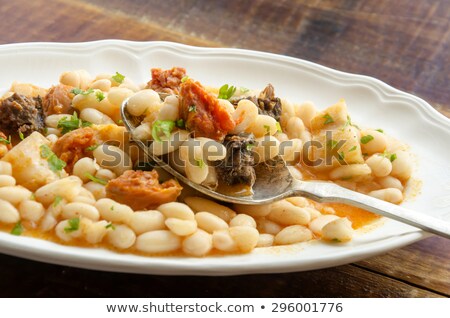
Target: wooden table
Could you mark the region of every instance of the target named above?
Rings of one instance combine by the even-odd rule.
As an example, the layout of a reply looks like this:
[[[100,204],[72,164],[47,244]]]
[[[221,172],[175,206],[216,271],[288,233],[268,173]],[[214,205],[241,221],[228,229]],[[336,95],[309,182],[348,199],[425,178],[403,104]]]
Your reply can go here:
[[[57,41],[68,42],[115,38],[134,40],[163,40],[180,42],[198,46],[235,47],[267,51],[302,58],[341,70],[374,76],[400,89],[422,97],[450,118],[450,1],[328,0],[282,0],[278,1],[262,0],[248,1],[230,0],[215,4],[207,0],[188,1],[124,0],[18,0],[12,1],[0,0],[0,43],[36,41]],[[134,275],[91,271],[34,262],[0,254],[0,296],[23,296],[172,297],[180,296],[193,297],[211,296],[222,297],[246,296],[263,297],[448,297],[450,293],[450,241],[437,237],[431,237],[407,247],[354,264],[316,271],[285,274],[240,276],[236,277],[173,277]]]

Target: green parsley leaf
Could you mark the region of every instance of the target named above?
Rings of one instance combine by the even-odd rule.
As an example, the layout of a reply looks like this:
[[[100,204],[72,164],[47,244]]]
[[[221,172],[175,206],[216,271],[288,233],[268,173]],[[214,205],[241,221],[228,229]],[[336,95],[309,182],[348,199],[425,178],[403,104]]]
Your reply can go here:
[[[279,122],[276,122],[277,131],[281,133],[282,131],[282,130],[281,126]]]
[[[157,120],[153,123],[152,130],[152,136],[155,141],[160,142],[161,142],[160,135],[162,132],[169,140],[172,130],[173,130],[175,126],[175,122],[174,121],[166,120]]]
[[[185,127],[185,123],[183,119],[177,119],[175,123],[178,128],[184,129]]]
[[[331,242],[340,243],[341,243],[341,240],[340,240],[336,238],[335,238],[331,240]]]
[[[65,134],[81,127],[87,127],[92,125],[92,123],[79,119],[76,112],[74,112],[68,120],[66,116],[62,118],[58,121],[57,128],[62,128],[61,134]]]
[[[249,90],[250,89],[241,86],[240,88],[240,92],[243,94],[247,93]]]
[[[252,151],[252,149],[256,146],[254,144],[250,144],[250,143],[246,145],[246,150],[251,151]]]
[[[105,99],[105,96],[103,92],[101,91],[97,91],[96,93],[96,97],[99,102],[100,102]]]
[[[117,122],[118,126],[119,125],[123,124],[123,120],[121,119],[120,118]]]
[[[64,228],[64,232],[66,233],[70,233],[78,230],[79,229],[80,219],[80,218],[76,217],[78,218],[73,218],[69,220],[68,221],[68,226]]]
[[[66,163],[62,160],[57,157],[53,152],[48,145],[41,145],[40,148],[40,154],[43,159],[47,159],[48,164],[50,169],[54,172],[58,172],[62,170],[66,165]]]
[[[23,232],[23,227],[21,223],[21,221],[18,221],[13,228],[10,233],[13,235],[20,236]]]
[[[375,130],[381,133],[384,133],[384,130],[382,129],[377,129]]]
[[[219,88],[219,93],[218,98],[220,99],[224,99],[228,100],[229,99],[233,96],[236,91],[236,87],[232,86],[230,86],[227,84],[224,85]]]
[[[327,113],[328,114],[325,114],[322,118],[326,119],[324,123],[325,125],[327,124],[334,123],[334,121],[332,117]]]
[[[361,142],[362,144],[366,144],[375,138],[371,135],[366,135],[362,137],[361,138]]]
[[[345,156],[344,152],[340,152],[338,153],[339,159],[340,160],[344,160]]]
[[[36,198],[35,193],[32,193],[30,196],[30,200],[35,200]]]
[[[397,155],[394,153],[395,154],[391,154],[390,158],[389,158],[391,162],[392,162],[397,159]]]
[[[185,75],[187,76],[185,76],[181,79],[181,83],[182,83],[186,82],[189,78],[189,76]]]
[[[114,207],[113,204],[110,208],[111,211],[114,211]]]
[[[90,88],[88,90],[84,91],[82,89],[78,88],[75,88],[71,90],[71,94],[72,93],[75,95],[85,95],[85,96],[90,94],[94,92],[94,89]]]
[[[327,146],[329,149],[333,149],[338,143],[337,141],[330,139],[332,140],[328,140],[327,142]]]
[[[270,134],[270,130],[271,130],[269,125],[265,125],[263,126],[266,131],[266,134]]]
[[[86,148],[87,151],[93,151],[100,146],[99,144],[95,144],[93,145],[92,145]]]
[[[205,165],[204,161],[201,159],[197,160],[196,161],[196,165],[200,167],[201,168],[203,168]]]
[[[349,152],[355,151],[357,148],[356,144],[354,147],[353,145],[353,147],[349,149]]]
[[[120,84],[122,84],[125,78],[126,77],[118,72],[116,72],[116,73],[113,77],[112,75],[112,79],[116,82]]]
[[[106,185],[108,182],[107,180],[101,179],[94,176],[89,173],[85,173],[85,176],[92,181],[98,183],[102,185]]]
[[[110,229],[115,230],[116,229],[114,225],[111,223],[107,224],[105,227],[106,229]]]
[[[64,197],[57,195],[54,200],[53,205],[53,207],[57,207],[63,199],[63,198]]]
[[[25,138],[22,132],[20,130],[19,132],[19,137],[21,140],[25,140],[23,139]]]
[[[11,137],[10,135],[8,139],[6,139],[2,137],[0,137],[0,142],[6,144],[11,144]]]
[[[190,107],[189,105],[188,112],[196,112],[196,105],[191,105]]]

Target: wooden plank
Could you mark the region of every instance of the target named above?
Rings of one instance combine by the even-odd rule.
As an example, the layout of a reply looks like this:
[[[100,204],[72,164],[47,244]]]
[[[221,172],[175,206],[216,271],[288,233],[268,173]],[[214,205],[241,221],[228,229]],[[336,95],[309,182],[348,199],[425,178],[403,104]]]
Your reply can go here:
[[[415,285],[437,291],[450,296],[450,264],[449,260],[450,252],[450,245],[447,239],[434,236],[403,248],[392,251],[384,255],[365,260],[357,263],[360,266]]]
[[[226,277],[164,276],[138,275],[92,271],[46,264],[16,258],[0,254],[0,271],[2,275],[0,282],[0,297],[187,297],[341,297],[443,297],[438,294],[350,265],[316,271],[281,274],[251,275]]]

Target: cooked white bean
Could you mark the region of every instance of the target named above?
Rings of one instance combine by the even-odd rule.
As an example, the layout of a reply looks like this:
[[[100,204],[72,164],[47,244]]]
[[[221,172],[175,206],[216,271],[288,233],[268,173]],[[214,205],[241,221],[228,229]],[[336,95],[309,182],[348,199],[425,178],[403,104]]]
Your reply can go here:
[[[225,206],[204,198],[198,197],[186,197],[184,200],[189,207],[196,212],[204,211],[208,211],[208,212],[213,214],[224,220],[227,224],[232,218],[236,216],[236,212]]]
[[[145,89],[136,93],[129,98],[127,105],[127,110],[131,115],[136,116],[140,116],[154,109],[156,105],[158,108],[161,103],[160,97],[159,97],[158,93],[153,90],[149,89]]]
[[[381,178],[377,179],[378,184],[382,187],[385,188],[396,188],[400,190],[401,191],[403,191],[404,188],[400,180],[394,177],[390,176],[388,176]]]
[[[288,138],[287,134],[283,133],[278,131],[274,136],[274,137],[278,139],[279,142],[280,140],[280,144],[281,143],[285,141],[288,141],[289,140],[289,136]]]
[[[114,225],[114,229],[113,227],[112,230],[107,232],[107,236],[108,242],[114,246],[115,247],[121,249],[126,249],[130,247],[134,244],[136,240],[136,236],[134,232],[128,226],[124,225]]]
[[[96,177],[100,179],[107,180],[111,180],[116,178],[117,177],[115,173],[108,169],[101,168],[103,169],[99,169],[95,174],[95,178]]]
[[[259,218],[257,221],[257,228],[260,233],[263,233],[275,235],[282,230],[283,227],[280,225],[272,221],[268,220],[264,218]]]
[[[226,149],[224,145],[212,139],[203,137],[194,138],[200,142],[200,146],[202,150],[202,153],[205,159],[208,160],[212,161],[221,160],[225,158],[226,156]]]
[[[380,154],[374,154],[366,160],[366,164],[370,167],[372,172],[374,176],[379,177],[384,177],[390,174],[392,170],[392,165],[390,159],[387,158]]]
[[[237,226],[249,226],[254,228],[258,227],[254,218],[248,215],[244,214],[239,214],[234,217],[234,218],[230,220],[229,225],[230,227]]]
[[[294,139],[295,138],[300,139],[302,136],[303,131],[305,131],[305,126],[303,122],[300,118],[294,116],[289,119],[286,126],[286,133],[290,139]]]
[[[65,178],[57,180],[45,185],[38,189],[35,193],[36,200],[42,203],[47,206],[55,201],[55,198],[59,196],[60,197],[70,201],[79,194],[81,190],[82,180],[76,176],[70,176]]]
[[[179,112],[178,99],[175,95],[170,95],[165,98],[164,102],[159,111],[157,118],[159,120],[165,120],[176,121],[179,117]]]
[[[87,182],[90,180],[88,176],[89,175],[93,176],[97,173],[95,172],[100,169],[99,165],[95,163],[94,159],[87,157],[85,157],[80,159],[74,164],[73,169],[73,175],[75,175],[79,177],[83,182]]]
[[[314,208],[310,207],[305,207],[304,209],[309,212],[311,221],[322,215],[321,212]]]
[[[293,225],[287,227],[282,230],[275,236],[274,240],[274,244],[279,245],[288,245],[312,240],[312,233],[307,227],[300,225]]]
[[[258,107],[254,103],[247,99],[239,100],[236,110],[232,113],[232,117],[236,124],[235,128],[232,131],[232,133],[237,134],[243,132],[253,124],[256,119],[258,115]]]
[[[195,219],[199,228],[209,233],[213,233],[215,231],[226,229],[228,228],[228,225],[224,220],[217,216],[211,213],[207,212],[199,212],[195,214]]]
[[[11,176],[12,174],[12,166],[10,162],[0,160],[0,175],[7,175]]]
[[[249,252],[255,248],[258,242],[259,238],[259,234],[258,230],[252,227],[244,226],[229,227],[229,232],[231,236],[236,243],[237,246],[240,251],[245,253]]]
[[[206,255],[211,250],[213,246],[212,239],[212,235],[200,229],[197,230],[197,231],[184,239],[182,244],[182,248],[183,252],[189,255],[197,256],[198,257]]]
[[[322,229],[322,239],[333,241],[342,242],[347,242],[351,240],[354,232],[352,226],[351,222],[346,218],[340,218],[326,224]]]
[[[19,212],[22,219],[24,219],[35,222],[39,221],[43,216],[45,212],[45,209],[43,205],[39,202],[32,200],[25,200],[20,203],[19,208]]]
[[[361,144],[362,152],[370,155],[376,153],[383,153],[385,150],[387,145],[387,141],[386,136],[382,133],[378,131],[374,130],[364,130],[366,131],[361,131]],[[368,137],[372,135],[372,138]]]
[[[11,204],[16,205],[22,201],[27,199],[31,197],[32,193],[27,189],[21,186],[7,186],[3,187],[0,187],[0,199],[10,202]]]
[[[10,202],[0,199],[0,223],[8,223],[6,224],[14,223],[18,222],[20,220],[20,216],[19,212]]]
[[[178,250],[181,246],[181,238],[170,231],[166,230],[158,230],[144,233],[138,236],[136,242],[136,248],[140,251],[151,253],[165,253],[172,252]]]
[[[228,229],[224,229],[226,230],[221,230],[213,232],[212,237],[212,241],[213,247],[221,251],[228,252],[232,252],[237,250],[238,248],[236,243],[231,236]]]
[[[282,111],[280,118],[280,123],[283,129],[285,129],[286,126],[289,119],[295,115],[294,105],[292,103],[285,99],[281,99]]]
[[[80,118],[93,124],[100,125],[115,124],[115,123],[111,118],[100,111],[96,109],[87,107],[89,108],[84,108],[80,113]]]
[[[269,247],[273,245],[274,241],[274,236],[275,235],[263,233],[265,234],[260,234],[259,237],[256,247]]]
[[[122,175],[125,171],[133,169],[132,161],[128,154],[123,151],[123,150],[116,146],[106,144],[102,144],[93,151],[93,155],[97,162],[102,168],[106,168],[111,170],[118,175]]]
[[[235,110],[234,106],[232,105],[230,101],[224,99],[220,99],[220,97],[218,100],[220,105],[227,110],[229,114],[233,114]]]
[[[165,229],[165,218],[163,214],[159,211],[153,210],[146,211],[137,211],[132,214],[127,224],[133,229],[136,234],[141,234],[146,232]]]
[[[83,188],[85,190],[91,194],[92,196],[92,198],[87,196],[79,195],[74,198],[73,198],[71,202],[85,203],[86,204],[90,205],[94,205],[96,201],[95,197],[87,190]]]
[[[280,143],[279,150],[279,152],[284,161],[292,163],[298,162],[300,158],[302,150],[302,147],[303,143],[301,139],[298,139],[294,138]]]
[[[94,90],[91,94],[83,95],[84,94],[79,94],[74,97],[72,101],[72,106],[76,109],[80,111],[86,108],[92,108],[99,109],[100,103],[101,102],[97,99],[96,94],[102,91],[98,90]]]
[[[14,186],[16,185],[16,181],[14,177],[7,175],[0,175],[0,187],[9,186]]]
[[[391,203],[398,204],[402,202],[403,200],[403,195],[401,191],[399,189],[395,188],[387,188],[385,189],[377,190],[369,192],[368,195]]]
[[[305,126],[309,129],[311,128],[311,122],[312,118],[316,115],[317,111],[313,103],[308,101],[298,105],[294,105],[295,113],[295,115],[301,119]]]
[[[255,159],[255,163],[263,162],[273,158],[279,154],[280,150],[280,142],[273,136],[263,136],[265,137],[255,138],[255,145],[252,149]]]
[[[104,198],[99,200],[95,203],[95,207],[99,212],[101,217],[106,220],[112,222],[127,223],[128,224],[134,211],[128,206],[120,203],[108,198]]]
[[[392,163],[392,170],[391,175],[401,180],[406,180],[410,178],[412,174],[413,167],[412,166],[411,159],[409,153],[405,151],[398,151],[394,154],[396,154],[396,158]]]
[[[55,144],[58,139],[58,136],[60,135],[60,131],[58,129],[58,132],[59,134],[52,134],[54,133],[46,135],[46,137],[50,142],[51,145]]]
[[[70,224],[68,223],[72,220],[63,220],[56,225],[55,230],[55,234],[62,240],[67,242],[72,240],[72,239],[80,237],[82,234],[82,226],[79,226],[78,229],[74,230],[68,230],[72,228]]]
[[[274,135],[278,130],[277,124],[276,120],[272,117],[267,115],[257,115],[255,119],[251,125],[246,129],[246,132],[250,132],[254,134],[256,138],[262,137],[267,134],[270,135]]]
[[[310,221],[310,214],[304,208],[298,207],[285,200],[281,200],[272,204],[271,213],[266,218],[270,220],[283,225],[307,225]]]
[[[92,181],[91,181],[87,183],[82,186],[93,194],[96,200],[99,200],[106,197],[106,190],[105,186],[96,182]]]
[[[94,89],[98,89],[104,92],[108,92],[110,90],[111,86],[111,81],[108,79],[98,79],[91,83],[90,88]]]
[[[82,69],[83,70],[68,71],[61,74],[59,79],[60,83],[66,85],[76,87],[85,90],[87,89],[92,81],[92,77],[87,71]]]
[[[51,230],[56,226],[57,222],[57,221],[54,215],[50,212],[46,212],[42,218],[39,225],[39,230],[43,232],[47,232]]]
[[[185,130],[177,130],[171,134],[169,138],[166,136],[160,136],[161,141],[155,141],[151,143],[149,148],[151,153],[157,156],[160,156],[165,154],[170,153],[180,148],[180,155],[181,153],[181,149],[188,148],[183,146],[184,144],[189,137],[189,133]],[[182,160],[186,161],[188,157],[186,156],[181,156]],[[185,155],[185,153],[182,154]],[[196,158],[199,159],[201,158]]]
[[[85,217],[93,221],[98,221],[100,216],[99,211],[93,206],[89,204],[80,202],[73,202],[67,204],[63,206],[62,210],[62,214],[61,214],[64,219],[71,219],[77,217],[81,217],[79,216]]]
[[[120,108],[124,100],[134,94],[135,93],[131,90],[127,88],[121,87],[123,88],[116,87],[112,87],[108,93],[107,96],[107,100],[117,108]]]
[[[192,220],[184,220],[176,218],[169,218],[165,220],[165,225],[175,234],[181,236],[185,236],[193,234],[197,229],[197,225],[196,221]]]
[[[161,212],[166,218],[178,218],[184,220],[195,220],[194,212],[191,209],[188,205],[182,203],[176,202],[170,202],[161,205],[157,207],[157,210]]]
[[[111,227],[111,231],[113,226],[109,227],[107,226],[111,224],[104,220],[96,222],[93,222],[86,226],[84,230],[84,236],[87,242],[91,243],[92,244],[97,244],[101,242]]]
[[[363,176],[370,175],[371,173],[371,168],[366,164],[353,164],[349,165],[344,165],[336,168],[331,171],[329,175],[330,179],[334,180],[341,179],[349,179]]]
[[[150,140],[152,137],[152,129],[150,123],[145,123],[141,124],[133,130],[132,134],[135,139],[143,141]]]
[[[304,208],[309,206],[309,202],[306,198],[297,196],[295,197],[291,197],[284,199],[287,201],[296,206]]]
[[[321,235],[322,233],[322,228],[327,224],[335,220],[339,219],[339,217],[335,215],[323,215],[316,218],[310,222],[309,227],[314,234]]]
[[[271,211],[271,204],[257,205],[245,205],[235,204],[234,203],[233,208],[236,212],[241,213],[247,214],[253,217],[260,217],[267,216]]]
[[[70,119],[72,115],[68,114],[52,114],[54,115],[50,115],[45,118],[45,125],[49,128],[54,128],[56,129],[60,120],[64,118],[65,119],[69,120]]]
[[[49,205],[47,209],[47,212],[52,214],[55,218],[59,217],[62,212],[62,208],[69,202],[67,200],[61,197],[57,197],[54,202]]]

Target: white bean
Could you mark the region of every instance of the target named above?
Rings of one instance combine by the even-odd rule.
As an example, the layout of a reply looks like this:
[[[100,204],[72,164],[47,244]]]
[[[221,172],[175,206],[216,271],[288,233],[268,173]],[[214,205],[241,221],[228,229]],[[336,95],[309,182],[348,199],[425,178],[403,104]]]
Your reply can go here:
[[[307,225],[310,221],[310,214],[303,208],[298,207],[285,200],[281,200],[272,204],[271,213],[266,218],[270,220],[283,225]]]
[[[259,237],[256,247],[269,247],[273,245],[274,241],[274,235],[270,234],[267,234],[263,233],[265,234],[260,234]]]
[[[103,198],[96,202],[95,207],[99,212],[101,217],[106,220],[112,222],[129,223],[130,219],[133,214],[133,210],[128,206],[117,202],[111,199],[107,198]]]
[[[346,242],[351,240],[353,236],[353,230],[351,222],[346,218],[340,218],[326,224],[322,229],[322,239],[327,240],[341,242]]]
[[[387,188],[385,189],[377,190],[369,192],[368,195],[391,203],[398,204],[402,202],[403,200],[403,195],[401,191],[399,189],[395,188]]]
[[[267,134],[270,135],[274,135],[278,130],[277,124],[276,120],[272,117],[267,115],[257,115],[254,121],[246,130],[246,132],[250,132],[254,134],[256,138],[262,137]]]
[[[167,218],[176,218],[184,220],[195,220],[194,212],[191,209],[188,205],[182,203],[176,202],[171,202],[163,204],[156,208],[159,211]]]
[[[322,233],[322,228],[327,224],[335,220],[339,219],[339,217],[335,215],[323,215],[316,218],[310,222],[309,227],[313,233],[317,235],[321,235]]]
[[[240,251],[245,253],[249,252],[255,248],[258,242],[259,238],[259,234],[258,230],[252,227],[244,226],[229,227],[229,232],[231,236],[236,243],[237,246]]]
[[[60,135],[60,131],[58,129],[58,132],[59,134],[50,134],[46,135],[46,138],[50,141],[51,145],[55,144],[58,139],[58,136]]]
[[[93,222],[86,226],[84,230],[84,234],[86,241],[92,244],[97,244],[101,242],[109,230],[108,227],[109,223],[104,220],[96,222]]]
[[[305,126],[309,129],[311,128],[311,122],[312,118],[316,115],[317,111],[313,103],[311,102],[305,102],[299,105],[294,105],[295,113],[295,115],[301,119]]]
[[[403,191],[404,188],[400,180],[394,177],[390,176],[388,176],[381,178],[377,179],[378,184],[382,187],[385,188],[396,188],[400,190],[401,191]]]
[[[256,163],[264,162],[268,160],[273,158],[279,154],[280,148],[280,142],[273,136],[263,136],[265,137],[255,138],[255,145],[252,149]]]
[[[90,88],[94,89],[98,89],[104,92],[108,92],[110,90],[111,86],[111,81],[108,79],[98,79],[91,83]]]
[[[90,180],[88,176],[89,175],[93,176],[97,173],[95,172],[100,169],[99,165],[94,162],[94,160],[88,157],[85,157],[80,159],[74,164],[73,169],[73,175],[75,175],[79,177],[83,182],[87,182]]]
[[[100,169],[95,173],[95,177],[99,178],[100,179],[107,180],[111,180],[116,178],[117,177],[115,173],[108,169]]]
[[[12,166],[10,162],[0,160],[0,175],[7,175],[11,176],[12,174]]]
[[[374,130],[364,130],[366,131],[361,131],[361,144],[362,152],[367,154],[382,153],[385,151],[387,145],[387,141],[386,136],[382,133],[378,131]],[[372,135],[372,138],[368,137]],[[362,142],[365,141],[366,143]],[[368,139],[370,138],[371,140]]]
[[[392,170],[392,165],[390,159],[387,158],[382,155],[378,154],[374,154],[366,160],[366,163],[370,168],[374,176],[379,177],[384,177],[390,174]]]
[[[197,229],[197,225],[196,221],[192,220],[184,220],[176,218],[169,218],[165,220],[165,225],[175,234],[179,236],[187,236],[193,234]]]
[[[183,252],[189,255],[197,256],[198,257],[206,255],[211,250],[213,246],[212,239],[212,235],[200,229],[197,230],[197,231],[184,239],[182,244],[182,248]]]
[[[264,218],[261,218],[257,220],[257,228],[260,233],[265,233],[275,235],[282,230],[282,226],[272,221],[268,220]]]
[[[22,219],[25,219],[30,221],[37,222],[41,219],[45,212],[45,210],[44,206],[40,203],[36,201],[32,200],[25,200],[20,203],[19,208],[19,212]]]
[[[224,145],[212,139],[203,137],[194,138],[200,142],[200,146],[202,150],[202,153],[205,159],[212,161],[221,160],[225,158],[226,156],[226,149]]]
[[[237,250],[238,248],[236,243],[231,236],[227,228],[226,230],[221,230],[213,232],[212,237],[212,239],[213,247],[221,251],[228,252],[232,252]]]
[[[223,99],[218,98],[220,99],[218,99],[220,106],[221,106],[226,109],[229,114],[233,114],[235,110],[234,106],[232,105],[230,101]]]
[[[60,120],[64,118],[65,119],[69,120],[70,119],[72,115],[68,114],[52,114],[54,115],[50,115],[45,118],[45,125],[49,128],[54,128],[56,129]]]
[[[115,124],[115,122],[108,116],[96,109],[87,107],[80,111],[80,118],[93,124],[100,125]]]
[[[99,200],[106,197],[106,190],[105,186],[96,182],[92,181],[91,181],[87,183],[82,186],[93,194],[96,200]]]
[[[55,201],[48,206],[47,211],[47,212],[52,214],[55,218],[59,217],[62,212],[62,208],[69,202],[67,200],[61,197],[58,197]]]
[[[85,217],[93,221],[98,221],[100,216],[99,211],[93,206],[89,204],[80,202],[73,202],[67,204],[63,206],[62,210],[62,214],[61,214],[64,219],[71,219],[77,217],[81,217],[79,216]]]
[[[346,165],[338,167],[332,170],[329,175],[330,179],[334,180],[341,179],[349,179],[357,177],[366,176],[371,174],[371,168],[366,164],[353,164],[349,165]]]
[[[317,218],[322,215],[321,212],[314,208],[310,207],[305,207],[304,209],[309,212],[311,221]]]
[[[211,213],[207,212],[199,212],[195,214],[195,219],[199,228],[204,230],[209,233],[213,233],[213,232],[218,230],[227,229],[228,225],[224,220],[217,216]]]
[[[189,207],[196,212],[204,211],[208,211],[208,212],[213,214],[224,220],[227,224],[232,218],[236,216],[236,212],[225,206],[204,198],[198,197],[186,197],[184,200]]]
[[[234,218],[230,220],[229,226],[231,227],[236,226],[249,226],[254,228],[258,227],[254,218],[248,215],[244,214],[239,214],[234,217]]]
[[[135,93],[131,90],[127,88],[112,87],[108,93],[107,96],[107,100],[117,108],[120,108],[124,100],[134,94]]]
[[[8,223],[6,224],[14,223],[18,222],[20,220],[20,216],[19,212],[10,202],[0,199],[0,223]]]
[[[232,113],[232,117],[236,124],[235,128],[232,131],[233,134],[237,134],[243,132],[253,124],[256,119],[258,115],[258,107],[254,103],[249,100],[244,99],[239,101],[236,110]]]
[[[106,168],[111,170],[118,175],[122,175],[125,171],[130,170],[133,168],[131,159],[128,154],[123,151],[123,150],[116,146],[106,144],[102,144],[93,151],[93,155],[97,162],[102,168]]]
[[[279,152],[284,161],[292,163],[300,161],[299,160],[301,155],[302,149],[302,140],[300,139],[295,138],[280,143],[279,150]]]
[[[160,137],[161,141],[155,141],[150,144],[150,152],[156,156],[160,156],[165,154],[170,153],[178,149],[178,148],[183,149],[188,147],[183,147],[184,143],[189,137],[189,133],[185,130],[177,130],[171,134],[169,138],[165,136]],[[182,156],[181,160],[187,160],[188,156],[184,157]],[[200,157],[196,159],[201,159]]]
[[[16,185],[16,181],[14,177],[7,175],[0,175],[0,187],[9,186],[14,186]]]
[[[55,137],[51,137],[53,135],[57,137],[57,138],[61,136],[61,130],[56,128],[47,128],[46,132],[45,133],[46,138],[52,142],[54,138]],[[54,142],[56,142],[55,140]],[[49,138],[50,137],[50,140]]]
[[[292,103],[285,99],[281,99],[282,112],[281,115],[280,119],[280,123],[283,128],[285,128],[289,119],[295,115],[294,107]]]
[[[160,97],[159,97],[158,93],[153,90],[149,89],[145,89],[136,93],[129,98],[127,105],[127,110],[131,115],[135,116],[139,116],[143,115],[151,110],[156,106],[158,107],[161,103]]]
[[[287,227],[282,230],[275,236],[274,240],[274,244],[279,245],[288,245],[312,240],[312,233],[307,227],[300,225],[293,225]]]
[[[110,244],[111,244],[115,247],[121,249],[126,249],[130,247],[134,244],[136,240],[136,236],[135,234],[128,226],[124,225],[115,225],[113,229],[112,230],[107,232],[107,238]]]
[[[309,202],[306,198],[297,196],[298,197],[291,197],[284,199],[287,201],[296,206],[304,208],[309,206]]]
[[[165,219],[164,215],[160,212],[155,210],[150,210],[146,211],[137,211],[132,214],[127,224],[134,230],[136,234],[141,234],[146,232],[165,229]]]
[[[164,102],[159,111],[157,118],[159,120],[165,120],[176,121],[179,117],[179,110],[178,99],[175,95],[170,95],[165,98]]]
[[[50,212],[46,212],[40,222],[39,226],[39,230],[43,232],[47,232],[51,230],[56,226],[57,222],[57,221],[54,215]]]
[[[72,106],[76,109],[80,111],[86,108],[92,108],[99,109],[100,105],[100,101],[97,99],[96,94],[102,91],[98,90],[96,90],[90,94],[85,95],[81,94],[76,95],[73,99],[72,102]]]
[[[16,205],[22,201],[27,199],[31,197],[32,193],[27,189],[23,187],[19,186],[6,186],[0,188],[0,199],[10,202],[11,204]]]
[[[412,166],[411,159],[409,153],[408,153],[404,151],[398,151],[394,154],[396,154],[396,158],[392,163],[392,170],[391,175],[401,180],[408,180],[411,176],[413,168]]]
[[[46,206],[54,202],[56,197],[60,197],[70,201],[79,194],[81,190],[82,180],[75,176],[70,176],[65,178],[57,180],[45,185],[38,189],[35,193],[36,200],[42,203]]]
[[[133,138],[139,140],[143,141],[150,140],[152,137],[152,129],[150,125],[150,123],[143,123],[134,129],[132,133],[133,134]]]
[[[92,81],[92,77],[87,71],[82,69],[82,70],[69,71],[62,73],[59,80],[61,84],[62,84],[75,87],[80,88],[85,91],[89,86]]]
[[[178,250],[181,246],[181,238],[170,231],[166,230],[158,230],[144,233],[138,236],[136,242],[136,248],[140,251],[151,253],[165,253],[172,252]]]
[[[55,230],[55,234],[62,240],[66,242],[70,241],[81,236],[82,234],[81,226],[77,227],[79,228],[75,230],[69,230],[73,227],[68,223],[72,220],[63,220],[56,225]]]
[[[306,130],[305,126],[303,122],[300,118],[296,117],[291,117],[288,121],[286,127],[286,133],[290,139],[298,138],[296,139],[298,139],[302,137],[302,132]]]

